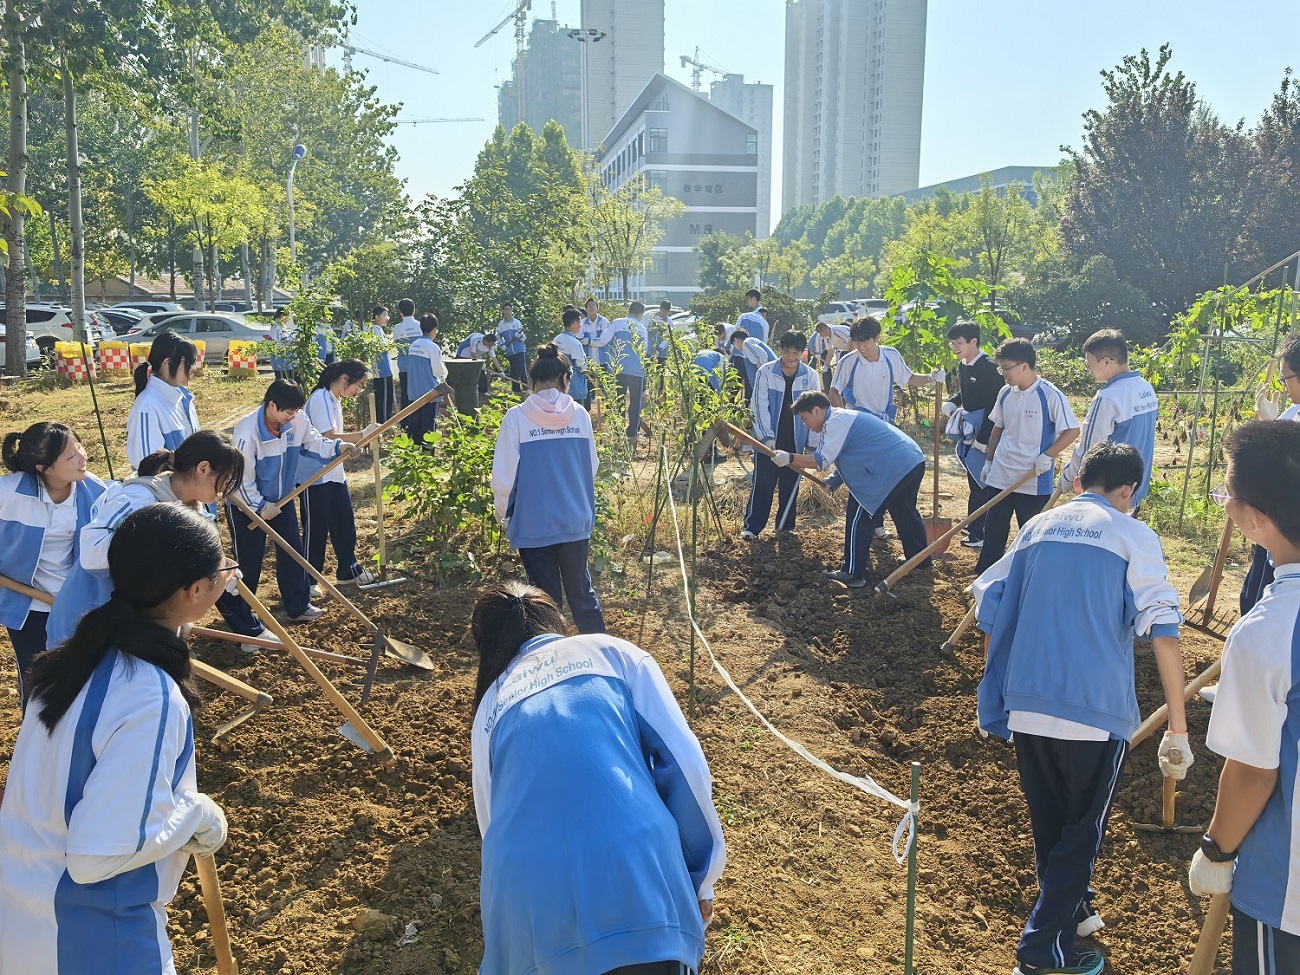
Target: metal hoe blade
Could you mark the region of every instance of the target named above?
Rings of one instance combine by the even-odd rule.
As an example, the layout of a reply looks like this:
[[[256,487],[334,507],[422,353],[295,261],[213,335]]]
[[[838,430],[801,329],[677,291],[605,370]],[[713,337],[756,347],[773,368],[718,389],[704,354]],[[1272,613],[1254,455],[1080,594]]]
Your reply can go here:
[[[349,722],[337,729],[338,733],[357,747],[369,754],[374,754],[374,750],[356,728]]]
[[[386,655],[399,659],[410,665],[430,671],[434,669],[433,663],[424,651],[406,642],[383,635],[384,648]]]

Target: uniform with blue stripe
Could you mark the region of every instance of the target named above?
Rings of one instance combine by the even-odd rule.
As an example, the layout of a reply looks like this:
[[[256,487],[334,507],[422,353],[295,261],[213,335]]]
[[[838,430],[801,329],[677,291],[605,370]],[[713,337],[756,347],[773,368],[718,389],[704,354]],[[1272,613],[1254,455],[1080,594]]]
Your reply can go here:
[[[144,388],[133,402],[127,421],[127,457],[132,469],[136,469],[144,458],[155,451],[163,449],[174,450],[188,437],[201,429],[192,392],[183,386],[172,386],[155,375],[151,375]]]
[[[481,895],[485,951],[481,972],[499,975],[587,975],[654,961],[675,961],[697,969],[704,951],[704,932],[698,901],[710,899],[725,862],[724,838],[711,797],[711,781],[706,759],[652,657],[626,641],[602,634],[567,638],[549,634],[531,639],[483,697],[474,719],[472,741],[475,808],[483,837]]]
[[[1063,475],[1069,483],[1077,476],[1085,453],[1096,444],[1110,441],[1131,444],[1142,454],[1145,477],[1133,495],[1132,504],[1136,509],[1148,494],[1154,460],[1158,399],[1152,386],[1137,371],[1126,371],[1114,377],[1099,389],[1091,402],[1071,459],[1064,469]]]
[[[753,435],[772,449],[796,453],[804,451],[810,434],[802,418],[795,413],[790,416],[791,425],[786,428],[787,435],[793,434],[788,442],[781,437],[781,416],[786,407],[786,381],[782,361],[778,358],[763,365],[756,370],[750,409],[754,418]],[[796,527],[799,476],[793,469],[777,467],[768,456],[760,453],[755,456],[754,474],[744,520],[744,531],[756,537],[764,530],[771,513],[773,494],[777,494],[778,516],[776,530],[790,531]],[[803,392],[821,390],[818,371],[799,361],[792,379],[789,403],[793,404]],[[748,353],[750,343],[758,340],[747,338],[745,345]]]
[[[893,347],[879,346],[880,356],[876,363],[870,362],[858,349],[840,358],[833,385],[842,395],[846,408],[869,412],[891,423],[895,421],[897,410],[894,388],[906,386],[913,374],[898,351]],[[883,363],[884,371],[876,377],[870,373],[879,373],[878,363]]]
[[[179,850],[193,835],[204,814],[197,795],[192,722],[188,705],[173,680],[155,665],[123,655],[111,646],[74,702],[50,733],[39,720],[39,707],[28,708],[17,738],[0,816],[0,972],[29,975],[173,975],[175,969],[166,929],[166,905],[173,899],[190,855]]]
[[[778,356],[766,343],[759,339],[751,336],[744,340],[740,354],[736,356],[733,345],[733,361],[739,359],[744,371],[751,389],[755,387],[758,373],[761,367],[776,360]]]
[[[572,368],[572,372],[569,389],[569,395],[580,404],[586,399],[589,389],[589,381],[587,375],[588,361],[586,351],[579,335],[566,330],[554,337],[553,342],[570,361]]]
[[[732,329],[743,329],[751,336],[766,344],[769,336],[769,328],[767,320],[756,310],[748,310],[741,314]]]
[[[697,372],[716,393],[721,391],[724,380],[726,361],[722,354],[716,350],[703,350],[696,355],[693,360],[693,366]]]

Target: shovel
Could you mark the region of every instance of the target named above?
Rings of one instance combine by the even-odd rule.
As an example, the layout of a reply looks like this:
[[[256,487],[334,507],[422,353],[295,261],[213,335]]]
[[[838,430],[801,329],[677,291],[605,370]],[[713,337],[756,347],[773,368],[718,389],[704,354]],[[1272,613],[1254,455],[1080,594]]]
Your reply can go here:
[[[1134,824],[1135,829],[1152,832],[1165,832],[1195,834],[1203,834],[1206,825],[1192,826],[1175,826],[1175,811],[1177,780],[1165,775],[1163,782],[1161,824]],[[1170,759],[1176,763],[1181,762],[1181,750],[1171,748]]]
[[[931,518],[926,522],[927,543],[932,544],[942,537],[948,536],[952,524],[950,518],[940,517],[939,480],[939,467],[941,444],[942,394],[944,387],[936,382],[934,396],[934,413],[932,422],[934,438],[933,455],[933,494]],[[948,550],[950,536],[943,541],[942,546],[935,549],[935,554],[942,554]]]
[[[1205,601],[1203,623],[1207,623],[1213,614],[1214,602],[1225,569],[1227,553],[1230,547],[1234,524],[1230,517],[1225,521],[1214,563],[1205,569],[1192,584],[1188,598],[1189,608],[1193,609],[1203,600]]]
[[[761,441],[753,437],[744,431],[725,421],[719,420],[716,427],[720,432],[725,431],[735,440],[753,447],[755,451],[771,458],[776,454]],[[830,493],[823,478],[805,469],[791,466],[800,476],[810,481]]]

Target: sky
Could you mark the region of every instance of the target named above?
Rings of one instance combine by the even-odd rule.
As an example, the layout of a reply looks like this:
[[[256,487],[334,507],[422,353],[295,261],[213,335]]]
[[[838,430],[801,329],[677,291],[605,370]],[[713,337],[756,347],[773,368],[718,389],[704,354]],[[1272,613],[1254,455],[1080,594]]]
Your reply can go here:
[[[1053,165],[1061,159],[1061,145],[1081,145],[1084,111],[1105,106],[1099,71],[1117,65],[1126,55],[1172,43],[1173,67],[1196,83],[1198,93],[1225,122],[1253,125],[1268,106],[1288,66],[1300,67],[1296,0],[1090,0],[929,0],[919,184],[925,185],[1010,165]],[[474,159],[496,125],[496,86],[509,77],[515,50],[513,20],[479,48],[473,45],[514,8],[514,1],[456,2],[452,0],[359,0],[352,44],[439,70],[435,75],[356,54],[353,67],[365,69],[380,99],[404,105],[399,117],[482,117],[482,123],[399,125],[393,141],[401,157],[397,170],[412,197],[447,195],[472,173]],[[678,56],[700,50],[701,59],[754,81],[774,84],[775,132],[781,133],[784,62],[784,0],[665,0],[665,73],[689,85],[690,68],[681,69]],[[561,24],[579,25],[579,0],[555,0]],[[773,150],[774,223],[778,218],[782,163],[779,143]],[[550,0],[534,0],[531,17],[550,17]]]

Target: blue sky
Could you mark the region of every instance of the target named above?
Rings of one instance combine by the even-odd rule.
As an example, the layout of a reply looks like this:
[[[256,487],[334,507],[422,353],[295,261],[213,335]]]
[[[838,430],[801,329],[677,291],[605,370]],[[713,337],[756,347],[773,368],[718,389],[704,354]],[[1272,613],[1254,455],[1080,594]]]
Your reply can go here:
[[[1154,53],[1164,41],[1173,44],[1174,66],[1197,84],[1198,92],[1226,122],[1253,125],[1277,89],[1287,65],[1300,66],[1300,49],[1294,44],[1300,14],[1293,0],[1252,0],[1232,5],[1219,0],[929,0],[920,181],[922,185],[1009,165],[1051,165],[1060,159],[1059,145],[1081,143],[1083,111],[1104,105],[1099,71],[1146,47]],[[399,126],[394,141],[402,158],[398,170],[413,197],[448,193],[472,172],[474,158],[496,124],[496,86],[508,78],[514,51],[513,23],[476,50],[473,44],[514,7],[505,0],[470,3],[447,0],[360,0],[353,43],[440,70],[436,76],[357,55],[353,66],[365,67],[382,100],[404,103],[402,115],[420,117],[482,116],[483,123]],[[679,67],[678,56],[701,48],[702,59],[775,86],[776,131],[780,133],[784,46],[784,0],[666,0],[666,73],[689,85],[689,70]],[[579,0],[556,0],[560,23],[578,25]],[[779,142],[774,152],[774,212],[779,198],[781,158]],[[550,0],[534,0],[532,16],[550,17]]]

